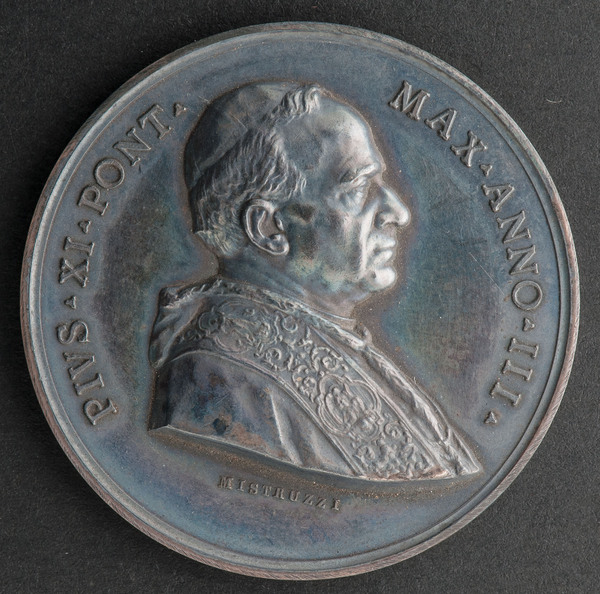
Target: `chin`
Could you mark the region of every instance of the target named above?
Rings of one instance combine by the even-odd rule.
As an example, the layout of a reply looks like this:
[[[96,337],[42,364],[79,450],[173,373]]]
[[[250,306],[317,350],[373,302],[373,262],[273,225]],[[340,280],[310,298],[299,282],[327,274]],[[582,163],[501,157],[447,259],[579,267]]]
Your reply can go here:
[[[386,267],[384,268],[376,269],[369,272],[364,281],[365,288],[370,292],[378,292],[389,288],[393,286],[397,279],[397,275],[394,269],[390,267]]]

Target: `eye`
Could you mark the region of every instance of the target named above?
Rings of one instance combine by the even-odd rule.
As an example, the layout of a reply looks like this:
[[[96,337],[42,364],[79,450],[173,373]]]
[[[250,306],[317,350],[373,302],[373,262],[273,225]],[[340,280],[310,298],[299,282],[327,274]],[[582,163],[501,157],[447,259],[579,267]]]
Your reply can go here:
[[[367,178],[363,178],[358,180],[349,187],[343,195],[344,200],[347,204],[347,206],[356,207],[362,206],[368,194],[370,184],[370,180]]]
[[[364,206],[370,191],[371,183],[371,176],[361,175],[356,178],[342,184],[338,198],[343,208],[353,215],[358,215]]]
[[[355,189],[355,195],[361,199],[363,201],[368,192],[370,184],[370,180],[365,178]]]

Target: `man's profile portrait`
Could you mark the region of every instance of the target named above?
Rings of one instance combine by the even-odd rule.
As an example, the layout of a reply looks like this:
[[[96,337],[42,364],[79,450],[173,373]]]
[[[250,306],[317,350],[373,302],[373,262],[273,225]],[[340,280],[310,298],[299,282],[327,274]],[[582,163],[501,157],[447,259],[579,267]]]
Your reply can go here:
[[[441,409],[372,343],[369,332],[353,320],[354,307],[396,283],[397,231],[410,223],[411,214],[401,198],[384,180],[385,163],[366,120],[352,107],[317,85],[299,86],[288,81],[251,84],[227,92],[206,107],[185,148],[184,169],[194,232],[218,258],[219,274],[201,283],[162,289],[148,353],[156,374],[149,430],[168,427],[185,438],[207,440],[255,456],[264,456],[299,467],[376,481],[453,478],[478,472],[479,465],[466,442],[451,426]]]

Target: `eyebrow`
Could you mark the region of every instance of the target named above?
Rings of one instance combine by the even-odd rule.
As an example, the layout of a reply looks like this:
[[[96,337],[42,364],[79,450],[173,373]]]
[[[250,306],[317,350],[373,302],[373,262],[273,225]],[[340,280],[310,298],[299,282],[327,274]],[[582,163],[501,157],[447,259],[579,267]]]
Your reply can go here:
[[[357,180],[362,177],[366,177],[374,175],[380,171],[380,166],[374,162],[370,164],[356,169],[349,170],[343,174],[340,180],[341,184],[351,183]]]

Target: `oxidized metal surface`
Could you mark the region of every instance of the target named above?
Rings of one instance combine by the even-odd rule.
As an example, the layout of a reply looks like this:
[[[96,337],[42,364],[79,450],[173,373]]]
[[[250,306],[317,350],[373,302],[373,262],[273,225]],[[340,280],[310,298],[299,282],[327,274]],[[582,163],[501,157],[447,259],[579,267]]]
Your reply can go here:
[[[305,579],[359,573],[405,559],[446,537],[483,510],[519,472],[547,430],[565,389],[574,351],[578,314],[578,278],[570,231],[555,188],[537,154],[508,116],[471,82],[440,61],[399,41],[356,29],[318,24],[284,24],[245,29],[191,46],[146,69],[99,109],[68,147],[47,184],[33,222],[23,271],[23,327],[30,368],[41,405],[60,443],[83,476],[110,505],[140,529],[175,550],[215,566],[251,575]]]

